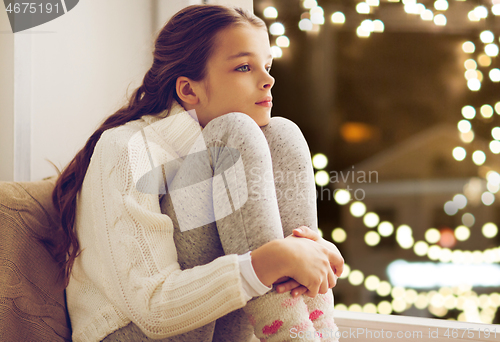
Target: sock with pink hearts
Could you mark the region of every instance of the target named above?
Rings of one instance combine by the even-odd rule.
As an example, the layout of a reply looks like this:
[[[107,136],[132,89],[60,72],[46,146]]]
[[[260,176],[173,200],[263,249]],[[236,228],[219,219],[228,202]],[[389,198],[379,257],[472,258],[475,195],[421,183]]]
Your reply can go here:
[[[302,296],[295,298],[291,296],[290,292],[280,294],[273,289],[262,296],[254,298],[248,302],[244,309],[250,322],[254,328],[254,334],[262,342],[305,341],[309,341],[320,342],[319,338],[316,333],[313,324],[309,318],[310,314]]]
[[[339,333],[338,328],[334,322],[334,302],[332,289],[331,289],[325,294],[318,294],[316,297],[312,298],[304,296],[304,301],[307,306],[310,320],[313,322],[314,329],[320,336],[320,341],[325,342],[338,342]]]

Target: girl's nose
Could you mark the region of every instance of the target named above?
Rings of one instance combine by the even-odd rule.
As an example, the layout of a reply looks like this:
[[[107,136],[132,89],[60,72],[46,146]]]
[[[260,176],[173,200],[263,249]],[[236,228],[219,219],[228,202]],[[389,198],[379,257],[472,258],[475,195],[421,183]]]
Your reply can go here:
[[[273,86],[275,82],[275,80],[270,74],[266,72],[266,76],[263,82],[263,88],[266,89],[271,89]]]

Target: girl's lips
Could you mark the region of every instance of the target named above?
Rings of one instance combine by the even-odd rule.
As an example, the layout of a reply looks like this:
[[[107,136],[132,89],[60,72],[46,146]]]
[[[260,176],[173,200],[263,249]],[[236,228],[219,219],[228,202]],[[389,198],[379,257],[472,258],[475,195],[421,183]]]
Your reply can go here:
[[[273,105],[272,101],[264,101],[256,103],[257,105],[265,107],[269,107],[269,108],[273,106]]]
[[[261,106],[268,107],[272,107],[272,98],[271,96],[267,96],[263,98],[262,97],[261,101],[257,102],[256,104]]]

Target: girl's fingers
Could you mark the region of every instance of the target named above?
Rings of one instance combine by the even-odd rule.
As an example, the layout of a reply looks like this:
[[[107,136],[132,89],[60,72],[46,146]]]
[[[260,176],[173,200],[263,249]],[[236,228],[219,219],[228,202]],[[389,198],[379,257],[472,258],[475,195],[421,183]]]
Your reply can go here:
[[[325,294],[328,292],[329,288],[330,278],[332,274],[333,276],[333,272],[330,268],[325,278],[320,287],[320,289],[319,293],[321,294]]]
[[[332,269],[336,276],[339,277],[341,276],[344,268],[344,260],[339,251],[338,250],[336,251],[330,251],[329,256],[330,263],[332,267]]]
[[[302,285],[293,279],[289,279],[289,280],[278,285],[276,290],[277,290],[278,293],[282,293],[286,292],[291,291],[301,286]]]
[[[336,276],[339,277],[342,275],[344,267],[344,262],[342,258],[342,262],[337,265],[335,265],[335,269],[334,271]]]
[[[274,284],[278,284],[276,287],[276,291],[279,293],[291,292],[291,296],[295,298],[308,292],[308,288],[302,285],[292,278],[288,278],[288,280],[280,282],[278,281]]]
[[[343,271],[344,267],[344,260],[340,252],[337,247],[333,244],[325,240],[322,240],[321,243],[326,249],[327,256],[330,263],[333,271],[337,277],[340,277]]]
[[[333,272],[330,272],[328,276],[329,288],[332,288],[336,286],[337,281],[337,277]]]
[[[301,237],[310,239],[316,241],[320,239],[320,236],[315,232],[308,227],[306,226],[302,226],[293,230],[293,235],[297,237]]]
[[[323,239],[313,230],[306,226],[302,226],[293,230],[293,236],[298,237],[307,238],[314,241],[318,242],[330,251],[329,255],[329,259],[336,276],[340,277],[343,271],[344,260],[339,250],[334,244],[327,241]]]
[[[305,287],[306,286],[301,285],[300,286],[294,289],[293,289],[291,293],[293,298],[295,298],[304,294],[309,290]]]
[[[316,284],[318,285],[313,285],[308,287],[306,292],[305,295],[310,296],[308,297],[314,298],[318,293],[320,289],[321,283]]]

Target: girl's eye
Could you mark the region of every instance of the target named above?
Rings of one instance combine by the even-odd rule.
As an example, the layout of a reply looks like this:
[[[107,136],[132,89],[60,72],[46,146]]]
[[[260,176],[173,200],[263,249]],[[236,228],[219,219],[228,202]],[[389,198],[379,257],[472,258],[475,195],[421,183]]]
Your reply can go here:
[[[269,74],[271,70],[271,66],[270,66],[266,68],[266,69]]]
[[[249,65],[244,65],[240,67],[235,70],[241,71],[245,71],[243,72],[249,71]]]

